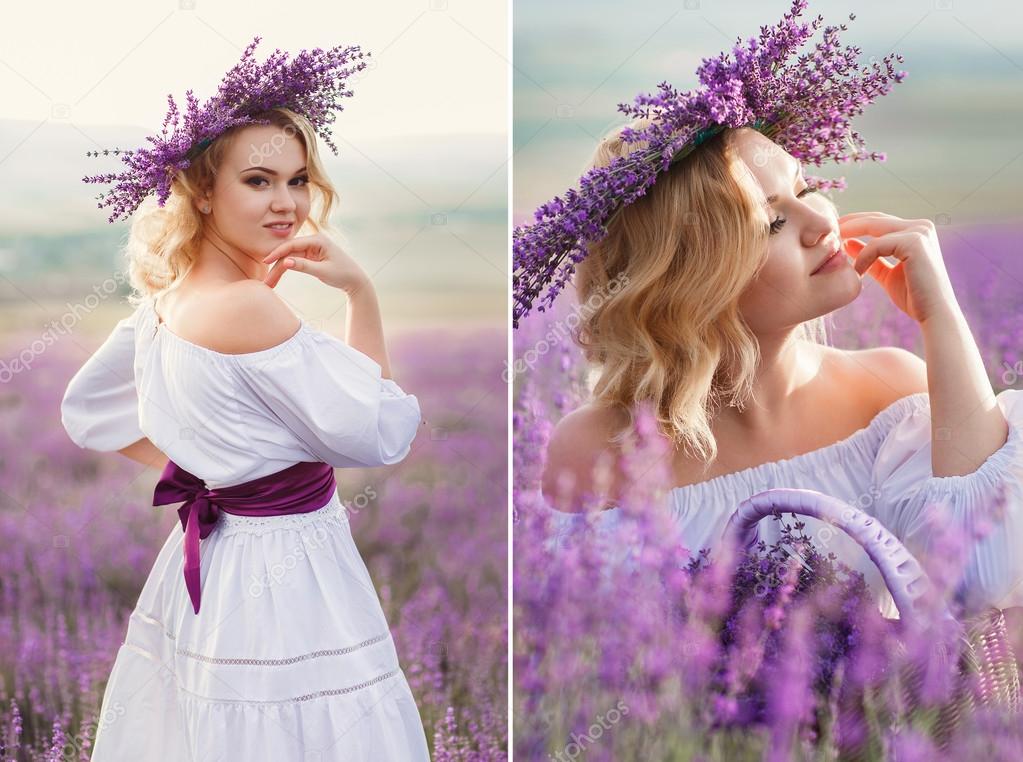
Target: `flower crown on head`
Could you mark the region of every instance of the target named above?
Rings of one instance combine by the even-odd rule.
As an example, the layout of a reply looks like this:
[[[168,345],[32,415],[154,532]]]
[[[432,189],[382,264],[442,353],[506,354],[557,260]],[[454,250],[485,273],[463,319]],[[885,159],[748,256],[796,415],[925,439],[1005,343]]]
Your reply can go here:
[[[337,156],[329,128],[336,117],[335,111],[343,110],[340,99],[354,95],[346,86],[346,78],[368,66],[362,58],[371,56],[355,46],[302,50],[289,61],[288,54],[278,49],[261,65],[251,58],[262,37],[256,36],[246,49],[240,61],[226,73],[216,94],[201,106],[191,90],[186,91],[187,108],[182,119],[173,97],[168,95],[169,111],[164,119],[162,133],[146,137],[153,147],[134,150],[108,149],[87,152],[88,156],[120,155],[127,169],[117,173],[83,177],[83,183],[113,183],[109,192],[99,194],[98,208],[114,206],[108,222],[129,218],[147,196],[156,191],[159,206],[163,207],[170,194],[171,184],[177,172],[185,170],[219,136],[232,127],[247,124],[270,124],[268,120],[253,117],[274,108],[286,107],[308,119],[315,131]]]
[[[808,0],[794,0],[790,10],[775,27],[761,26],[759,39],[750,37],[744,47],[739,37],[731,53],[722,53],[716,58],[703,60],[696,73],[701,86],[683,93],[663,81],[655,94],[639,94],[632,105],[620,104],[617,110],[643,123],[642,128],[624,127],[619,133],[624,143],[646,143],[605,166],[589,169],[574,188],[537,208],[533,223],[516,227],[513,234],[513,327],[535,307],[542,312],[552,304],[586,254],[587,246],[604,238],[614,214],[646,193],[661,173],[724,128],[748,126],[761,131],[798,159],[819,166],[825,161],[886,161],[885,153],[868,152],[859,134],[851,129],[850,120],[863,112],[864,107],[902,81],[907,73],[893,69],[893,61],[903,62],[903,56],[892,53],[864,68],[858,68],[859,47],[840,45],[839,31],[847,31],[846,25],[826,26],[812,53],[789,60],[822,25],[822,15],[808,24],[797,22]],[[819,190],[845,189],[844,177],[832,180],[807,175],[807,182]]]

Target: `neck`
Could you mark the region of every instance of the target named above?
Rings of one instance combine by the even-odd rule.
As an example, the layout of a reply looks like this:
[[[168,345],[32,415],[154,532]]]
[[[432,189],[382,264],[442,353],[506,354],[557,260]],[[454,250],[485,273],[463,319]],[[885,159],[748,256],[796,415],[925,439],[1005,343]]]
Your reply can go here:
[[[752,398],[741,411],[733,407],[722,408],[718,413],[719,418],[737,426],[749,434],[774,432],[782,421],[789,420],[798,403],[800,393],[818,374],[822,360],[818,352],[810,350],[805,343],[796,339],[794,328],[775,334],[758,336],[760,360],[752,385]]]
[[[198,257],[205,270],[218,273],[228,280],[237,280],[243,277],[256,280],[263,280],[271,267],[244,250],[230,244],[219,234],[213,226],[209,225],[206,229],[200,244]]]

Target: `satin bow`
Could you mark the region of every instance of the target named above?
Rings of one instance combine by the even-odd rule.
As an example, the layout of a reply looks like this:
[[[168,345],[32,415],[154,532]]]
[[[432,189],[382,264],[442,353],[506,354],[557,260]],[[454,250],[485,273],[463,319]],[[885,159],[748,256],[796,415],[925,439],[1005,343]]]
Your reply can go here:
[[[276,473],[267,475],[242,484],[216,489],[207,488],[204,481],[172,461],[168,461],[155,488],[153,506],[160,506],[184,501],[178,511],[184,533],[184,582],[195,613],[199,612],[201,587],[199,541],[209,536],[219,519],[221,512],[250,516],[268,516],[310,512],[321,508],[330,500],[336,489],[333,467],[325,463],[301,462]]]
[[[169,461],[154,491],[154,507],[184,501],[178,511],[184,533],[184,579],[195,613],[200,609],[200,567],[199,540],[204,539],[211,533],[220,516],[220,508],[212,501],[217,495],[216,489],[208,489],[202,480]]]

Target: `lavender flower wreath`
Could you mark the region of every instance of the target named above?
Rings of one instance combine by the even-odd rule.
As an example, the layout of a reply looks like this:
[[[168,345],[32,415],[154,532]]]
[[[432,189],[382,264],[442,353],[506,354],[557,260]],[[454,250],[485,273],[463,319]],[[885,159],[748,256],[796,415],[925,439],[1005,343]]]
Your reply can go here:
[[[356,46],[302,50],[289,61],[288,54],[278,49],[261,65],[252,58],[261,37],[256,36],[246,49],[240,61],[226,73],[215,96],[200,106],[191,89],[186,92],[187,109],[182,120],[173,96],[168,94],[169,111],[164,119],[162,134],[146,137],[154,147],[135,150],[107,149],[88,152],[88,156],[120,155],[127,168],[121,172],[83,177],[85,183],[113,183],[112,189],[99,195],[98,208],[114,206],[109,222],[129,218],[147,196],[155,191],[158,195],[158,206],[163,207],[170,194],[171,183],[177,172],[184,170],[219,136],[232,127],[245,124],[269,124],[268,120],[253,117],[272,108],[286,107],[306,117],[336,156],[338,151],[331,138],[329,127],[343,108],[341,99],[354,95],[346,86],[347,77],[366,68],[365,54]]]
[[[604,167],[593,168],[581,177],[578,187],[538,207],[532,224],[519,226],[513,232],[513,327],[535,307],[543,313],[559,294],[587,252],[587,246],[606,237],[609,222],[619,210],[645,194],[659,174],[726,127],[751,126],[767,135],[798,159],[819,166],[825,161],[886,161],[886,154],[868,151],[859,133],[851,129],[850,120],[863,112],[864,107],[902,81],[907,73],[893,69],[893,61],[903,62],[902,55],[891,53],[868,67],[858,68],[859,47],[840,45],[839,31],[847,31],[847,25],[827,26],[812,53],[789,60],[824,22],[821,15],[808,24],[797,22],[808,0],[794,0],[791,9],[775,27],[761,27],[759,39],[750,38],[744,47],[739,37],[731,53],[703,60],[696,73],[701,87],[681,93],[665,81],[659,84],[657,94],[639,94],[632,105],[620,104],[618,110],[631,118],[650,120],[642,129],[624,128],[621,134],[624,142],[647,144]],[[845,189],[844,177],[832,180],[807,175],[808,183],[819,190]]]

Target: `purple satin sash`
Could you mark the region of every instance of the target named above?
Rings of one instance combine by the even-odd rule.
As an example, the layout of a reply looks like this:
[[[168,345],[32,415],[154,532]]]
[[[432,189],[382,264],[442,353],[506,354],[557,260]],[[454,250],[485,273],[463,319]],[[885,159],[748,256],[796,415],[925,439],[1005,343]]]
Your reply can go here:
[[[170,460],[165,467],[155,488],[153,505],[158,506],[185,501],[178,511],[184,533],[184,576],[187,590],[196,615],[200,607],[200,567],[199,540],[207,537],[216,525],[221,511],[237,515],[262,517],[311,512],[323,507],[329,502],[336,489],[333,466],[320,462],[301,462],[277,472],[238,485],[208,490],[203,481]]]

